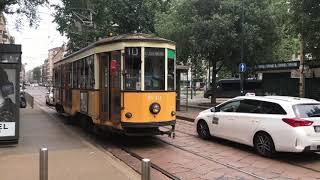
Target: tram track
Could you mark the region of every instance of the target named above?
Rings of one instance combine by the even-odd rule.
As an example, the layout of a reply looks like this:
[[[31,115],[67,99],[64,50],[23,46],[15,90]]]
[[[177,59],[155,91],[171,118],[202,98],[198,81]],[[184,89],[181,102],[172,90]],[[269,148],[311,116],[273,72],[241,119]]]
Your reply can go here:
[[[202,155],[197,152],[187,149],[175,144],[166,141],[159,138],[155,138],[153,139],[157,141],[165,144],[172,147],[193,155],[221,165],[223,166],[234,170],[248,175],[255,178],[260,179],[266,179],[265,177],[259,176],[251,172],[243,170],[226,163],[221,162],[210,157]],[[140,161],[143,159],[143,156],[133,150],[118,143],[119,144],[112,144],[114,145],[134,158]],[[151,167],[151,168],[167,177],[167,178],[172,179],[181,179],[158,165],[152,162]],[[308,167],[305,166],[295,162],[293,162],[289,160],[282,160],[274,159],[280,162],[282,162],[293,165],[294,166],[305,169],[315,172],[319,173],[320,171],[316,169]],[[106,144],[102,141],[94,144],[96,145],[96,144],[100,146],[108,152],[108,148]],[[140,174],[140,170],[136,169],[130,165],[126,162],[120,159],[120,157],[116,154],[112,153],[113,155],[128,165]],[[197,135],[189,133],[176,129],[176,132],[195,137]],[[41,105],[41,106],[45,106],[53,110],[55,110],[55,108],[51,106],[42,105],[45,103],[41,103]],[[183,123],[181,124],[185,124],[189,127],[193,125],[188,123]],[[34,101],[40,106],[40,102],[37,100]],[[90,140],[97,138],[92,137],[91,136]],[[61,116],[56,116],[57,118],[61,118]]]
[[[121,157],[117,153],[110,151],[110,147],[108,146],[111,144],[106,144],[105,140],[104,142],[105,139],[98,138],[96,134],[89,134],[89,136],[87,136],[83,135],[81,132],[76,134],[80,134],[82,138],[84,138],[90,142],[94,142],[93,145],[98,148],[101,148],[106,151],[110,152],[113,156],[117,158],[129,166],[139,174],[141,175],[141,172],[137,169],[131,165],[127,162]],[[170,179],[175,180],[180,180],[180,178],[171,173],[167,171],[163,168],[156,164],[152,162],[151,163],[151,168],[157,171],[165,176]],[[142,161],[143,157],[127,148],[126,147],[114,142],[112,142],[112,146],[113,145],[125,152],[139,161]],[[53,110],[55,110],[56,109],[52,106],[48,106],[35,99],[36,104],[39,106],[44,106]],[[56,118],[61,119],[62,117],[56,114],[54,115],[52,115]],[[46,112],[45,110],[41,108],[44,112]]]

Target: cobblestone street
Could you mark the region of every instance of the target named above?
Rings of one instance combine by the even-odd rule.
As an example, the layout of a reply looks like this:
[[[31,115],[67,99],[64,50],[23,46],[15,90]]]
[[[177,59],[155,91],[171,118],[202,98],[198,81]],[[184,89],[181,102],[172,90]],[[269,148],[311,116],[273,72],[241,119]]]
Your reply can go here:
[[[93,135],[87,136],[86,133],[76,126],[68,126],[67,129],[79,134],[91,143],[101,146],[107,150],[137,171],[140,171],[140,161],[136,158],[132,156],[131,152],[145,158],[150,158],[152,163],[175,176],[181,179],[278,179],[319,179],[320,175],[320,155],[315,153],[306,154],[280,153],[273,159],[264,158],[256,154],[253,149],[247,146],[216,138],[212,138],[209,140],[202,140],[197,136],[193,123],[182,120],[177,120],[176,133],[175,139],[164,136],[151,137],[142,139],[138,137],[115,136],[98,138]],[[56,116],[54,110],[44,105],[42,97],[35,94],[36,102],[39,105],[49,113],[57,117],[57,123],[64,122],[63,118]],[[178,113],[179,116],[186,116],[186,118],[193,118],[202,110],[192,109],[192,111]],[[171,179],[154,169],[152,169],[152,177],[155,179]]]

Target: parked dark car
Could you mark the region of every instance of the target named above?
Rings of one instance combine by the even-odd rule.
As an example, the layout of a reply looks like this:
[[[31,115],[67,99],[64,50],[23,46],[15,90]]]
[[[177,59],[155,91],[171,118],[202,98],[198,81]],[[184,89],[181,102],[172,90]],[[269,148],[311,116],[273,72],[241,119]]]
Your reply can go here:
[[[24,92],[20,92],[20,108],[26,108],[27,104],[26,102],[25,93]]]
[[[216,91],[216,97],[221,98],[232,98],[238,96],[240,96],[240,79],[222,79],[217,82]],[[244,90],[243,94],[249,93],[253,93],[257,95],[262,95],[262,82],[263,81],[259,80],[248,79],[244,81]],[[208,89],[210,90],[205,91],[204,96],[204,98],[209,98],[211,97],[213,93],[212,88]]]

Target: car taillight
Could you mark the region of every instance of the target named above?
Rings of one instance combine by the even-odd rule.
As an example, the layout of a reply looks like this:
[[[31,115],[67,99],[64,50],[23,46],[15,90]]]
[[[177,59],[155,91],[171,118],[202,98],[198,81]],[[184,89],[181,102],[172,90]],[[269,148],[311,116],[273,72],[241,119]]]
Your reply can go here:
[[[286,123],[293,127],[306,126],[311,126],[313,123],[313,121],[310,121],[298,118],[283,118],[282,120]]]

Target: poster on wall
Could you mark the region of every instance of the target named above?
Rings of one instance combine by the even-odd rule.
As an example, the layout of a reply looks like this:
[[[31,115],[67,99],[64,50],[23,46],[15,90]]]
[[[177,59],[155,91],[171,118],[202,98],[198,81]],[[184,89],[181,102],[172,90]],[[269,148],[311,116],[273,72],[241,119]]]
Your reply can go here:
[[[88,113],[88,93],[86,92],[81,92],[80,95],[80,111],[84,113]]]
[[[8,69],[2,68],[0,65],[0,137],[13,136],[15,136],[16,117],[16,95],[15,91],[16,79],[16,70],[14,69]]]

